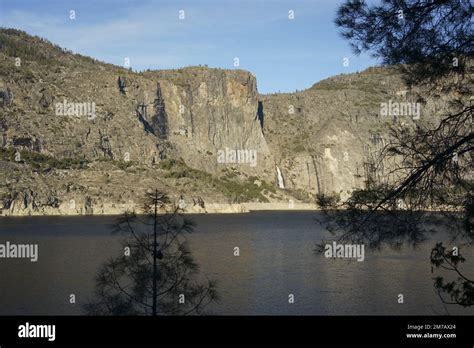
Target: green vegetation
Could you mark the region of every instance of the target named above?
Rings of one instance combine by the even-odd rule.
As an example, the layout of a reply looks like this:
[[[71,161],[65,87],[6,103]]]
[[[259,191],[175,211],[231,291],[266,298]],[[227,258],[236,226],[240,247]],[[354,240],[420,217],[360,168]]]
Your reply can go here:
[[[379,87],[380,79],[384,77],[389,79],[397,74],[389,66],[384,68],[369,68],[362,73],[349,75],[344,74],[323,80],[313,85],[310,89],[317,90],[337,91],[344,90],[353,90],[365,92],[372,96],[378,96],[381,92]]]
[[[116,160],[110,160],[111,163],[115,166],[122,170],[125,170],[130,167],[134,165],[134,162],[130,161]]]
[[[337,207],[340,202],[340,195],[338,194],[330,194],[332,195],[324,194],[316,194],[316,202],[319,207],[323,209],[328,209],[328,210],[337,208]]]
[[[252,176],[248,178],[248,182],[251,182],[254,186],[258,186],[253,183],[257,180],[261,182],[260,187],[261,190],[266,190],[273,193],[276,193],[276,190],[274,186],[270,184],[263,180],[262,180],[255,176]]]
[[[18,150],[14,148],[0,148],[0,160],[22,163],[29,165],[32,169],[42,171],[47,171],[51,169],[82,169],[86,168],[89,161],[83,158],[65,158],[59,159],[32,151],[24,150]],[[136,163],[132,161],[114,160],[104,157],[97,159],[98,162],[105,162],[110,163],[114,166],[122,170],[125,170],[135,165]],[[143,170],[143,168],[135,168],[138,170]]]
[[[291,195],[297,199],[306,203],[311,203],[314,201],[311,194],[301,189],[287,189],[288,193],[289,191]]]
[[[225,178],[226,179],[232,179],[237,178],[243,174],[241,173],[234,168],[226,168],[222,170],[223,174],[223,175]],[[245,173],[244,175],[246,175]]]
[[[295,139],[292,144],[291,149],[292,152],[295,153],[300,153],[306,151],[306,149],[304,145],[302,144],[300,139]]]
[[[219,179],[206,172],[189,167],[182,158],[178,160],[172,159],[168,159],[160,162],[160,169],[168,171],[165,177],[179,179],[185,178],[198,181],[223,193],[232,203],[248,202],[252,201],[269,202],[268,198],[261,192],[265,190],[275,193],[276,191],[272,185],[254,176],[246,178],[243,182],[232,180],[235,176],[226,171],[226,176]],[[260,183],[260,186],[254,183],[257,179]]]
[[[44,65],[53,65],[58,63],[54,58],[39,46],[31,42],[30,38],[27,34],[17,30],[11,29],[3,29],[0,33],[0,44],[1,52],[8,56],[21,58],[23,60],[35,61]],[[37,37],[36,39],[53,46],[49,41]],[[61,50],[58,45],[57,50]]]
[[[122,72],[128,70],[122,67],[118,67],[108,63],[105,63],[96,59],[78,54],[52,43],[48,40],[37,36],[32,36],[23,31],[9,28],[0,28],[0,52],[8,56],[22,59],[22,61],[34,61],[40,64],[52,67],[57,67],[61,65],[61,60],[65,58],[73,58],[68,62],[77,65],[83,63],[98,64],[111,67],[118,69]]]
[[[81,169],[86,167],[88,162],[84,159],[74,158],[70,158],[56,159],[50,156],[31,151],[21,150],[19,151],[13,148],[7,149],[0,149],[0,159],[8,161],[23,163],[27,164],[36,170],[45,171],[52,169]]]
[[[110,163],[119,168],[123,170],[137,163],[133,161],[115,160],[107,156],[103,156],[96,159],[97,162],[103,162]]]

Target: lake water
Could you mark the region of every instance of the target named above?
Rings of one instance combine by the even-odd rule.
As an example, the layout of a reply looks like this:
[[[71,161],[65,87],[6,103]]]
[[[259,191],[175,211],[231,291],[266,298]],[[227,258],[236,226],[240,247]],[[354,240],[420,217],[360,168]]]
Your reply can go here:
[[[435,242],[444,240],[435,235],[417,248],[407,247],[399,251],[388,249],[377,251],[365,250],[365,261],[326,258],[314,253],[315,243],[327,236],[327,232],[315,220],[316,212],[257,212],[225,215],[213,214],[191,216],[197,225],[195,232],[188,237],[190,246],[203,274],[218,281],[218,288],[221,301],[206,308],[206,313],[222,315],[413,315],[464,314],[474,315],[474,309],[443,305],[434,289],[429,256]],[[116,217],[23,217],[19,218],[0,218],[0,243],[39,243],[39,260],[35,263],[22,259],[0,259],[0,315],[82,315],[81,305],[91,294],[97,269],[106,260],[123,252],[119,243],[119,236],[111,235],[109,225],[115,221]],[[69,297],[72,293],[76,295],[76,304],[69,304]],[[288,303],[288,294],[294,294],[295,303]],[[398,294],[403,294],[404,304],[398,304]],[[240,250],[240,256],[236,257],[233,252],[236,245]],[[474,256],[466,254],[468,261]]]

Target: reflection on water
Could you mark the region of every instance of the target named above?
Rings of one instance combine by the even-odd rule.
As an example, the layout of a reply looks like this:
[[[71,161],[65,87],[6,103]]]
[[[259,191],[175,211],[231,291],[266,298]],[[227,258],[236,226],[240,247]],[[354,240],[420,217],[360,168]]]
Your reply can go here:
[[[474,315],[474,309],[443,305],[434,290],[429,258],[431,249],[441,236],[432,236],[415,250],[407,247],[399,251],[390,250],[372,251],[366,249],[364,262],[325,258],[314,253],[315,243],[328,236],[321,226],[314,221],[315,214],[307,212],[255,212],[246,214],[192,216],[197,224],[196,230],[189,238],[191,249],[204,275],[217,280],[221,301],[207,308],[207,313],[229,315],[338,315],[465,314]],[[91,294],[97,269],[107,259],[120,253],[119,237],[111,235],[108,225],[116,220],[112,217],[36,217],[32,218],[0,218],[0,243],[39,243],[39,261],[35,263],[16,259],[0,259],[0,315],[34,314],[82,314],[81,305]],[[76,304],[69,304],[69,294],[76,294]],[[398,304],[398,294],[404,294],[404,304]],[[296,296],[293,304],[288,303],[289,294]],[[239,248],[241,256],[234,256],[234,246]],[[468,260],[474,258],[473,252],[464,254]]]

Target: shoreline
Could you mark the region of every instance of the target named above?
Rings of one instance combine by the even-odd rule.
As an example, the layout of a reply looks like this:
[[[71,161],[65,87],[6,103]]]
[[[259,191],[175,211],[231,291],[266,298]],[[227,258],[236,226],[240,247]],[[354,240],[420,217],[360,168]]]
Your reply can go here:
[[[211,203],[205,204],[205,208],[195,205],[183,208],[182,214],[196,214],[200,215],[213,214],[234,214],[249,213],[253,211],[319,211],[317,204],[305,203],[296,203],[281,202],[265,203],[248,202],[244,203]],[[5,217],[59,216],[118,216],[123,214],[127,211],[135,211],[136,206],[132,204],[104,206],[86,212],[85,209],[71,209],[67,207],[52,208],[48,207],[41,209],[25,209],[17,211],[0,211],[0,218]]]
[[[91,216],[95,217],[102,216],[118,216],[122,215],[126,212],[134,212],[138,215],[143,214],[138,210],[139,206],[132,203],[126,204],[104,204],[99,207],[84,209],[86,208],[73,209],[67,206],[63,205],[57,208],[45,207],[34,209],[24,209],[12,210],[0,209],[0,218],[17,217],[72,217]],[[204,208],[197,205],[186,206],[180,213],[186,215],[226,214],[239,214],[262,211],[312,211],[316,212],[323,211],[314,203],[302,203],[274,202],[268,203],[246,202],[244,203],[207,203]],[[438,209],[429,209],[424,212],[440,212],[446,210]],[[157,213],[164,214],[164,210]]]

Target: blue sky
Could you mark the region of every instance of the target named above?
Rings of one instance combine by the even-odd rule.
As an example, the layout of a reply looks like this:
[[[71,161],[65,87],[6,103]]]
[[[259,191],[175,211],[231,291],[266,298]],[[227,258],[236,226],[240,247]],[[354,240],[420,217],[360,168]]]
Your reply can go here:
[[[320,80],[333,75],[358,71],[378,63],[367,55],[354,56],[348,43],[341,38],[333,22],[337,8],[341,1],[335,0],[178,0],[75,0],[0,0],[0,26],[21,29],[29,33],[43,37],[70,50],[118,65],[123,65],[125,57],[129,57],[133,70],[176,68],[200,64],[215,67],[234,69],[234,58],[239,57],[240,69],[248,70],[256,75],[258,88],[260,93],[285,92],[305,89]],[[70,10],[75,10],[75,20],[70,19]],[[349,66],[343,66],[344,57],[349,58]],[[184,11],[184,19],[179,18],[180,10]],[[289,19],[289,11],[293,11],[294,19]]]

